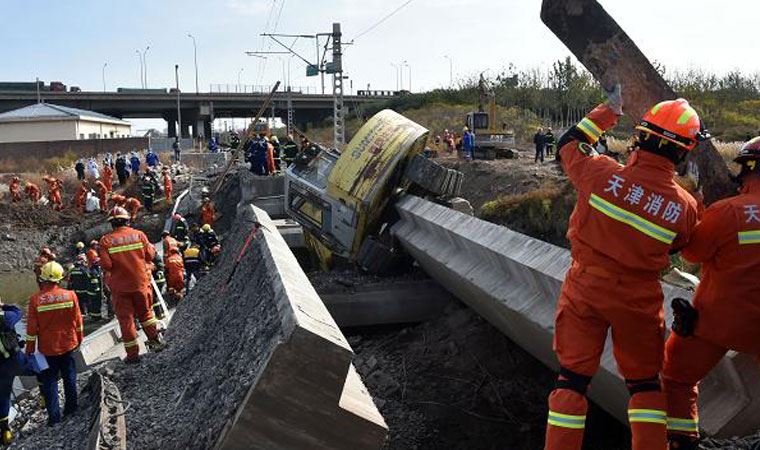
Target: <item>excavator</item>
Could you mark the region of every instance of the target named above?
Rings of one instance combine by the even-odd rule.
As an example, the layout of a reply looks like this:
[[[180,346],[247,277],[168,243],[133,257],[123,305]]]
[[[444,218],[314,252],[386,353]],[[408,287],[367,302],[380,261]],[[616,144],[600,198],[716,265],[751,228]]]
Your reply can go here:
[[[285,207],[287,214],[303,226],[306,244],[317,257],[323,269],[329,269],[338,259],[354,263],[369,272],[382,274],[400,266],[405,257],[390,237],[390,227],[397,218],[392,205],[405,194],[410,193],[445,203],[458,196],[462,186],[463,176],[461,172],[446,168],[423,156],[422,152],[428,137],[428,129],[387,108],[371,117],[358,131],[342,151],[311,144],[317,148],[309,159],[300,158],[285,171]]]
[[[518,153],[514,150],[515,144],[514,131],[504,129],[500,130],[497,127],[497,110],[495,94],[481,73],[478,89],[479,93],[479,106],[477,111],[467,113],[465,117],[465,126],[474,133],[474,159],[492,160],[498,158],[515,158]],[[487,103],[488,112],[484,111]]]

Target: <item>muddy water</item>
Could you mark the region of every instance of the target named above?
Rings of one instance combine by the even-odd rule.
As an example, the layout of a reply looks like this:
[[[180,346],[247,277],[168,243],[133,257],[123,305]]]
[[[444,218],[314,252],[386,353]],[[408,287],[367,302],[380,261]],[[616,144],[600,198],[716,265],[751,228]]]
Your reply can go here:
[[[0,274],[0,297],[4,303],[20,305],[25,310],[29,297],[37,290],[37,286],[33,272],[23,272],[21,273],[14,273]]]

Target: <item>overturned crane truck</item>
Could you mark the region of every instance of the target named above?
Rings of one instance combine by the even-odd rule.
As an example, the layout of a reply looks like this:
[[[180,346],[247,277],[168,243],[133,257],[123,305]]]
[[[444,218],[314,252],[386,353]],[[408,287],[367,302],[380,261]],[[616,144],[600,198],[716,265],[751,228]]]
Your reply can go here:
[[[369,272],[384,272],[397,265],[401,254],[394,248],[389,229],[397,215],[391,205],[407,192],[445,203],[460,192],[463,179],[462,173],[442,166],[420,155],[427,140],[429,130],[391,110],[383,110],[368,120],[340,153],[334,149],[322,149],[312,160],[294,164],[285,173],[285,211],[303,226],[305,241],[318,257],[323,268],[328,268],[336,257],[356,263]]]

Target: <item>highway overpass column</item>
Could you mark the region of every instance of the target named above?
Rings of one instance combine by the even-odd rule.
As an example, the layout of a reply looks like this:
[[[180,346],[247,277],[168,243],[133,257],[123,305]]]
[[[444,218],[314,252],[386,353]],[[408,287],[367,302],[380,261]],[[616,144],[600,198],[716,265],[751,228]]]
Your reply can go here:
[[[168,136],[173,138],[178,136],[177,135],[177,126],[176,121],[174,118],[171,118],[167,119],[167,125]]]

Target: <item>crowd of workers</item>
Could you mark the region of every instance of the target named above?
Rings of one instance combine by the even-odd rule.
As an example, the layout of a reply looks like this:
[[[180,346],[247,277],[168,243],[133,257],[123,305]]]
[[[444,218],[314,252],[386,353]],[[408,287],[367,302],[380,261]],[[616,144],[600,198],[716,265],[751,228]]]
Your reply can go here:
[[[71,254],[72,263],[65,265],[49,247],[43,247],[32,265],[40,290],[30,298],[27,313],[27,331],[25,340],[19,341],[13,328],[22,316],[21,309],[12,305],[3,305],[0,323],[0,439],[5,445],[13,441],[8,419],[13,377],[23,374],[37,376],[44,405],[48,413],[48,423],[52,426],[77,410],[76,370],[73,354],[83,341],[85,324],[99,322],[113,315],[119,322],[127,363],[139,363],[139,351],[136,322],[145,331],[148,350],[159,351],[164,347],[159,321],[167,315],[166,304],[161,302],[157,293],[171,306],[180,302],[193,282],[203,276],[214,264],[221,249],[219,238],[212,228],[217,217],[215,206],[207,195],[198,211],[198,222],[190,226],[185,218],[178,214],[172,215],[171,228],[162,234],[161,257],[143,232],[131,227],[143,206],[149,212],[161,184],[168,204],[172,201],[173,184],[168,167],[163,167],[161,180],[157,175],[160,165],[159,156],[148,150],[144,166],[135,151],[128,161],[125,155],[104,158],[102,175],[94,160],[88,160],[85,177],[83,159],[74,166],[80,181],[72,205],[83,212],[90,185],[95,186],[99,209],[106,211],[113,231],[96,241],[76,243]],[[122,186],[131,178],[138,180],[143,201],[113,192],[114,172]],[[61,179],[46,176],[49,200],[55,209],[63,209]],[[13,177],[10,184],[11,202],[21,202],[19,177]],[[58,380],[63,379],[65,405],[61,414],[58,396]],[[32,202],[39,201],[39,188]]]
[[[294,162],[299,152],[309,146],[309,142],[304,140],[300,148],[289,134],[284,143],[280,143],[278,136],[272,135],[271,137],[261,133],[249,141],[244,151],[244,161],[250,164],[250,171],[255,174],[260,176],[273,175],[285,169]]]
[[[755,300],[760,284],[756,275],[760,262],[760,136],[742,145],[734,160],[739,166],[739,194],[704,208],[696,172],[688,190],[674,180],[675,167],[703,140],[709,138],[695,110],[683,99],[664,101],[653,106],[638,123],[635,147],[624,166],[611,157],[598,154],[593,147],[605,131],[613,127],[624,111],[619,85],[606,100],[560,138],[558,157],[579,198],[569,224],[568,237],[571,243],[573,262],[563,284],[556,314],[554,346],[561,366],[555,389],[549,397],[549,412],[545,449],[581,450],[588,406],[585,393],[597,369],[610,330],[617,364],[631,394],[628,412],[634,450],[697,450],[699,440],[698,383],[730,349],[760,356],[760,307]],[[683,299],[673,299],[673,333],[664,341],[663,294],[659,280],[660,272],[670,266],[670,255],[679,251],[686,260],[702,264],[702,278],[691,304]]]

